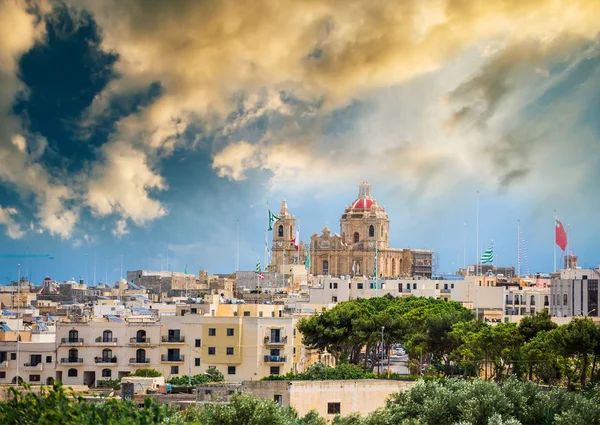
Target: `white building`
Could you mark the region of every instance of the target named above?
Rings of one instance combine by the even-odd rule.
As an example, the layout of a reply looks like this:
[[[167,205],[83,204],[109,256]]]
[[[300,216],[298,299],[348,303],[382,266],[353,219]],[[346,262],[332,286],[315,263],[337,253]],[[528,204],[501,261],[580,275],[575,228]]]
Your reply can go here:
[[[560,317],[583,316],[598,317],[598,282],[600,278],[600,271],[597,269],[566,269],[560,271],[557,275],[553,276],[551,287],[551,312],[552,316]]]

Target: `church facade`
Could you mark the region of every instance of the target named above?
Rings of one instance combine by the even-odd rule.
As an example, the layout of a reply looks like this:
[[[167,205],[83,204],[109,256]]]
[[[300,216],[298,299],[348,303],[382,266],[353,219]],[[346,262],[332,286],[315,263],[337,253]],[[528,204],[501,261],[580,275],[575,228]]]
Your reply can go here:
[[[390,220],[386,211],[372,196],[370,184],[365,181],[360,184],[358,198],[345,209],[340,220],[340,233],[333,233],[326,225],[321,234],[315,233],[310,238],[310,244],[307,250],[310,254],[310,275],[350,276],[374,276],[377,248],[377,277],[394,278],[432,277],[433,252],[429,250],[389,248],[389,230]],[[277,268],[284,264],[304,264],[306,252],[304,244],[300,243],[297,252],[294,243],[296,221],[294,216],[289,213],[287,204],[284,199],[279,215],[280,220],[274,224],[273,235],[272,260],[271,266]]]

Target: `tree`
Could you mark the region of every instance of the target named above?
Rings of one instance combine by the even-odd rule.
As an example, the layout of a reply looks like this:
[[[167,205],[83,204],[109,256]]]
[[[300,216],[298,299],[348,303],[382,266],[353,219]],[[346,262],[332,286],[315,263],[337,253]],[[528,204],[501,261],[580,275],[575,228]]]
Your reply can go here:
[[[532,339],[541,331],[549,331],[556,328],[557,324],[552,321],[549,313],[547,310],[543,310],[536,313],[535,315],[522,318],[518,326],[518,331],[525,343],[529,342]]]
[[[162,376],[161,372],[158,371],[154,369],[148,368],[140,368],[142,369],[138,369],[132,374],[129,376],[140,377],[160,377]]]
[[[215,367],[210,367],[206,370],[205,374],[209,379],[212,382],[220,382],[224,381],[224,377],[222,373]]]

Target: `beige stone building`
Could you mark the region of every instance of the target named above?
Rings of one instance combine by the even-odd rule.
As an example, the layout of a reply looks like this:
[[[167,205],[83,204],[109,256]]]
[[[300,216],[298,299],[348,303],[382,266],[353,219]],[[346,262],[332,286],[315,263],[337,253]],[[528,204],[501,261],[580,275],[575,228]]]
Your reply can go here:
[[[375,256],[377,248],[377,277],[396,277],[411,278],[416,276],[431,277],[433,251],[426,250],[393,248],[389,246],[390,219],[385,209],[372,196],[369,182],[362,182],[359,186],[358,198],[345,208],[340,220],[340,233],[332,233],[326,224],[320,235],[316,233],[311,236],[309,250],[311,259],[310,274],[315,275],[348,276],[374,276]],[[294,242],[296,219],[288,210],[287,202],[283,200],[279,214],[280,220],[275,223],[273,230],[272,267],[278,268],[287,263],[303,263],[305,259],[304,245],[300,242],[298,254],[296,252]]]

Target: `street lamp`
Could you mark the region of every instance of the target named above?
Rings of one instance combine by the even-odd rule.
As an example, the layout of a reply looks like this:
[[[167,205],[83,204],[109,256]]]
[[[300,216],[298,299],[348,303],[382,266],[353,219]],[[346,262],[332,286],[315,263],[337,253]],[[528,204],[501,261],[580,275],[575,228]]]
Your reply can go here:
[[[379,363],[380,365],[378,370],[381,370],[381,367],[383,363],[383,359],[384,343],[384,331],[385,327],[383,325],[381,328],[381,346],[380,361]]]

